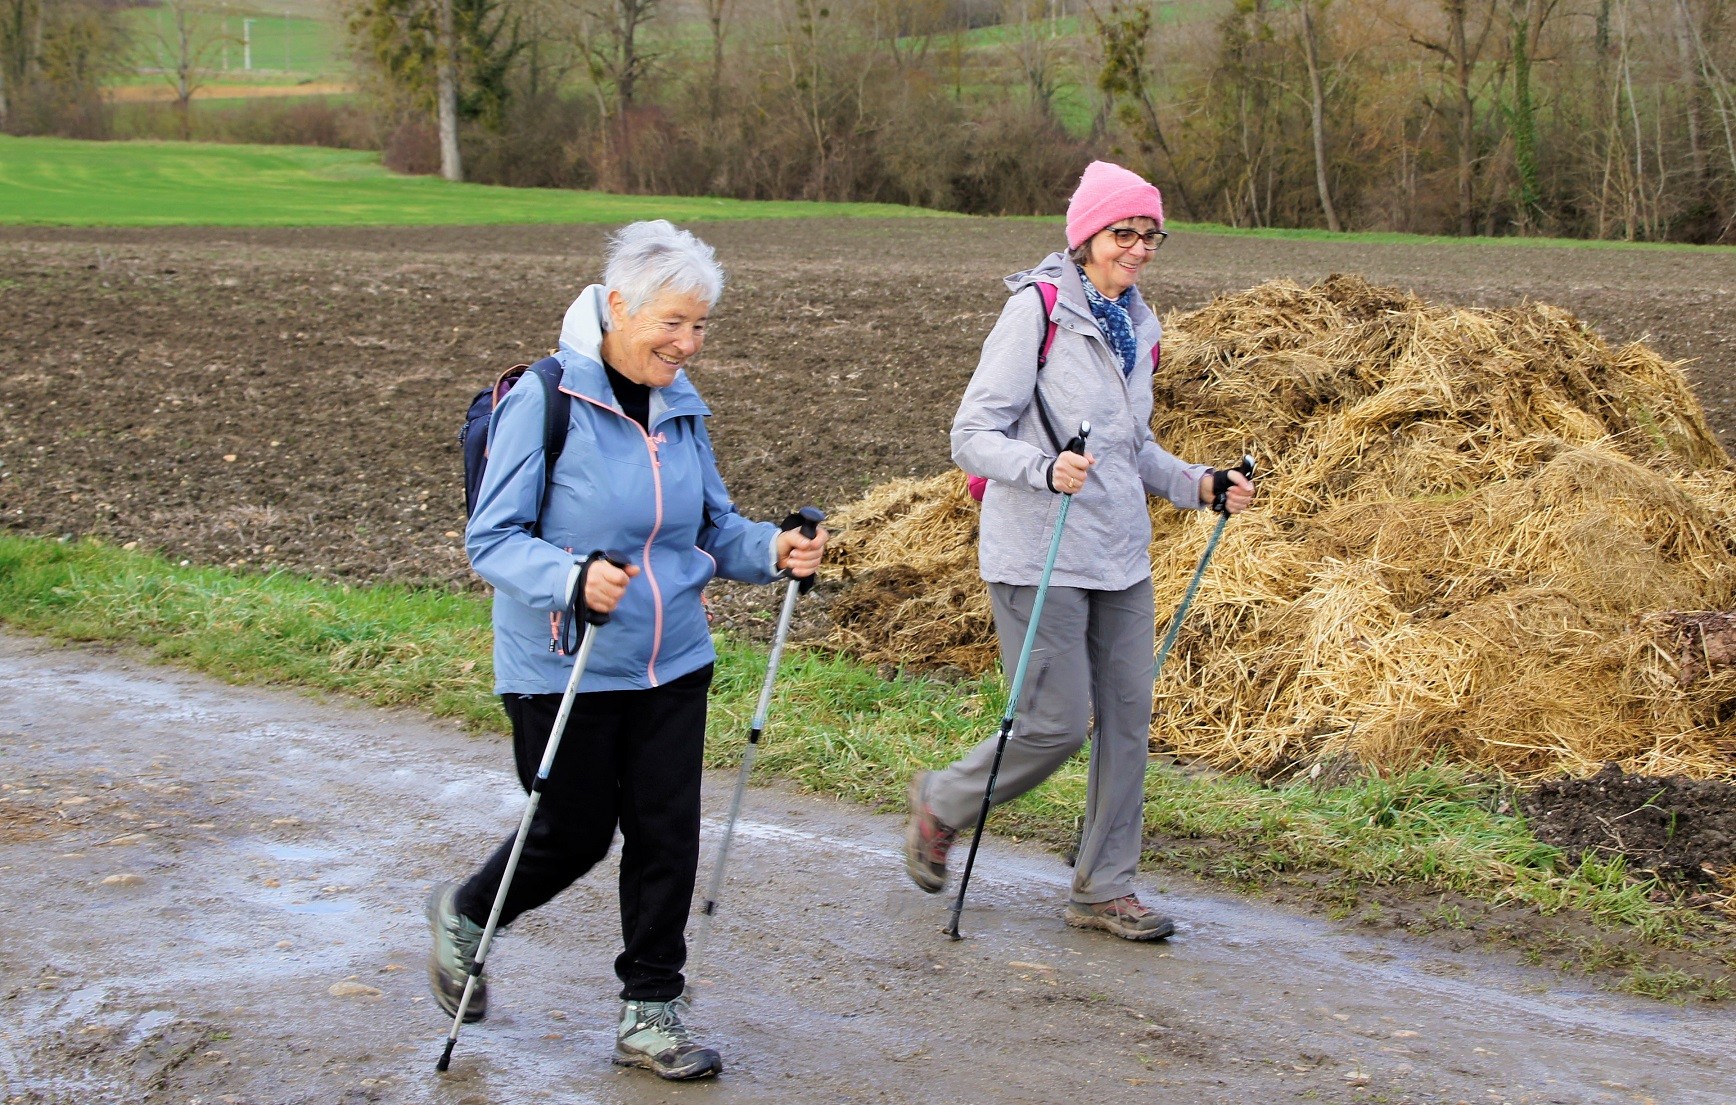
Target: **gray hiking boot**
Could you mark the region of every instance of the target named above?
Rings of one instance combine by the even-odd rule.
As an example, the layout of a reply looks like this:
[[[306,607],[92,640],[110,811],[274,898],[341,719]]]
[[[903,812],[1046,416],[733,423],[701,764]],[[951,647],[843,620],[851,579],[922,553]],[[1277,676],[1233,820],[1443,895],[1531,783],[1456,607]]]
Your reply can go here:
[[[458,886],[454,883],[439,883],[434,886],[426,903],[425,914],[433,933],[434,940],[428,966],[431,991],[440,1007],[450,1016],[456,1016],[462,998],[467,978],[473,967],[484,929],[458,912],[455,901]],[[465,1014],[464,1023],[480,1022],[487,1014],[487,983],[479,976]]]
[[[1099,929],[1121,938],[1136,941],[1152,941],[1170,936],[1174,930],[1174,921],[1143,906],[1133,894],[1103,903],[1089,903],[1070,902],[1063,917],[1069,926],[1086,929]]]
[[[717,1075],[724,1067],[718,1052],[695,1043],[682,1018],[687,1010],[685,999],[677,998],[669,1001],[628,1000],[623,1005],[613,1060],[615,1064],[649,1069],[662,1078],[672,1080],[691,1080]]]
[[[905,835],[905,856],[907,873],[919,888],[930,894],[939,893],[945,888],[947,877],[947,855],[957,836],[957,830],[941,823],[923,798],[929,772],[919,772],[910,782],[907,794],[910,810]]]

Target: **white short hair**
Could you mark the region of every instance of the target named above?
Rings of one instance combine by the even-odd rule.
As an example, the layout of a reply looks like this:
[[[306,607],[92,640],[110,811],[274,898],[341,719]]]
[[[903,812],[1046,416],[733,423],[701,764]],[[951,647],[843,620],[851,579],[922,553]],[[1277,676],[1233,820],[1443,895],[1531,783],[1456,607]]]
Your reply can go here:
[[[713,248],[689,232],[661,219],[631,223],[610,236],[603,278],[604,286],[623,295],[629,315],[637,312],[664,291],[692,292],[714,306],[721,294],[725,278]]]

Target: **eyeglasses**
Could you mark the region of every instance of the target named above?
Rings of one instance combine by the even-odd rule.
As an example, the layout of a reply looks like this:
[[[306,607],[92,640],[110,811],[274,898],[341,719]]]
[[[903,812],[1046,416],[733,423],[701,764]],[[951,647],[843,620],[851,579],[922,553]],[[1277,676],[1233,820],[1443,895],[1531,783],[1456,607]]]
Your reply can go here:
[[[1162,246],[1168,235],[1165,231],[1154,229],[1143,233],[1134,228],[1126,227],[1110,227],[1105,229],[1111,235],[1116,246],[1124,249],[1131,248],[1137,241],[1143,243],[1149,252],[1154,252]]]

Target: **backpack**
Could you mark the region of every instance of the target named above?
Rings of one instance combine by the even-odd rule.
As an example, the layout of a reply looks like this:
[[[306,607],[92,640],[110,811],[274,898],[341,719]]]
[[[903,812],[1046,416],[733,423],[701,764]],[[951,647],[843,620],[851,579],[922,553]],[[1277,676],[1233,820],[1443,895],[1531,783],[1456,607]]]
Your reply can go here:
[[[529,365],[517,364],[501,373],[492,387],[479,391],[470,402],[458,439],[464,458],[465,493],[465,514],[467,519],[474,510],[487,460],[488,438],[494,412],[509,391],[527,375],[537,378],[544,390],[545,406],[544,444],[545,475],[551,472],[564,446],[569,421],[570,397],[558,389],[563,372],[557,357],[549,356]]]
[[[1045,366],[1058,329],[1051,316],[1058,297],[1058,289],[1055,284],[1043,281],[1034,281],[1043,304],[1044,334],[1039,350],[1037,368],[1039,375]],[[1045,432],[1057,454],[1061,451],[1061,446],[1042,396],[1039,385],[1034,395]],[[967,491],[972,499],[981,503],[988,483],[987,477],[967,474]],[[1151,353],[1154,373],[1159,365],[1161,356],[1161,343],[1154,345]]]

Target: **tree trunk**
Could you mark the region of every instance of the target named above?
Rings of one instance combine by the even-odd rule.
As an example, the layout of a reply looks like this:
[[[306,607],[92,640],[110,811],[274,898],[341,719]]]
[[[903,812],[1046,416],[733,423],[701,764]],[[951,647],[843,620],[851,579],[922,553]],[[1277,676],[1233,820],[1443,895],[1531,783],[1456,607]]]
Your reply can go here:
[[[1331,197],[1326,149],[1324,88],[1320,69],[1317,34],[1313,18],[1312,4],[1305,0],[1301,7],[1305,53],[1310,87],[1310,117],[1317,189],[1328,228],[1332,232],[1340,232],[1342,228]]]
[[[438,23],[438,42],[436,48],[437,113],[441,154],[441,175],[445,180],[457,182],[463,179],[457,131],[457,82],[455,68],[456,47],[453,8],[453,0],[439,0]]]
[[[32,33],[29,48],[24,59],[23,77],[26,85],[34,84],[40,77],[45,35],[46,0],[36,0]]]
[[[1466,238],[1474,234],[1473,211],[1473,184],[1475,160],[1473,102],[1471,92],[1472,68],[1468,45],[1466,0],[1449,0],[1447,10],[1455,70],[1457,171],[1457,209],[1459,234]]]
[[[1678,50],[1681,66],[1681,80],[1692,170],[1695,202],[1703,197],[1708,174],[1709,162],[1702,132],[1701,110],[1703,97],[1701,75],[1694,45],[1695,30],[1692,13],[1687,0],[1676,0]]]
[[[709,94],[710,117],[715,123],[721,116],[721,88],[724,63],[724,36],[723,27],[725,0],[707,0],[707,14],[712,36],[712,67]]]
[[[1515,168],[1519,186],[1519,221],[1522,229],[1530,230],[1541,207],[1535,110],[1531,77],[1533,38],[1533,7],[1537,0],[1525,0],[1514,5],[1512,21],[1513,99],[1510,124],[1512,133]]]

